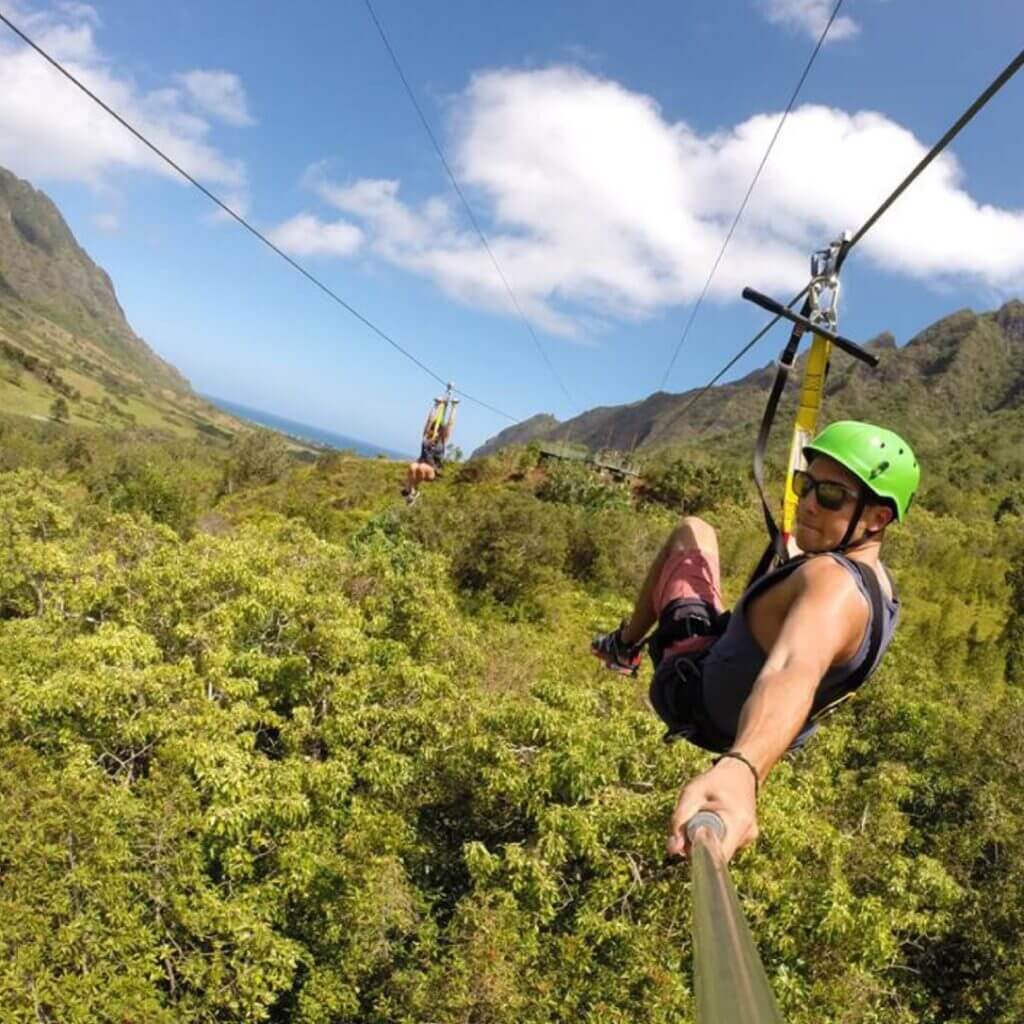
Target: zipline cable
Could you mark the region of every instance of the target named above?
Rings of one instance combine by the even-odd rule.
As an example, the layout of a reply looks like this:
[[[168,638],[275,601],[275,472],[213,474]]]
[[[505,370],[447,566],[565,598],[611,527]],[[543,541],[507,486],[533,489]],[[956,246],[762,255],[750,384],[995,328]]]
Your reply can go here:
[[[782,319],[782,315],[776,315],[723,366],[698,392],[680,411],[676,418],[680,418],[695,404],[745,355]],[[792,308],[802,299],[806,296],[809,286],[807,286],[787,303],[787,308]]]
[[[284,260],[310,282],[394,349],[443,386],[448,382],[395,340],[279,247],[247,220],[235,211],[164,152],[39,45],[0,11],[0,19],[11,31],[148,148],[240,225]],[[458,394],[475,404],[514,423],[521,422],[517,418],[461,390]]]
[[[683,331],[662,378],[660,388],[664,389],[678,356],[703,303],[735,231],[783,128],[815,61],[838,14],[844,0],[837,0],[829,18],[804,68],[749,185],[716,257],[700,294],[691,311]]]
[[[478,236],[519,317],[525,326],[546,365],[571,407],[579,408],[540,341],[532,324],[522,308],[468,200],[453,171],[444,151],[430,125],[403,70],[396,53],[370,0],[364,0],[366,7],[406,92],[457,196],[460,200],[472,225]]]
[[[871,215],[845,245],[838,259],[837,268],[841,266],[855,245],[862,240],[867,233],[916,179],[949,145],[976,115],[1024,65],[1024,49],[1017,55],[967,109]],[[690,410],[731,367],[757,343],[780,318],[776,316],[749,342],[712,378],[684,408],[683,412]],[[795,305],[795,300],[788,305]]]
[[[942,153],[959,133],[1014,75],[1024,64],[1024,50],[1022,50],[967,109],[889,196],[865,222],[852,237],[841,255],[840,267],[848,254],[936,157]]]

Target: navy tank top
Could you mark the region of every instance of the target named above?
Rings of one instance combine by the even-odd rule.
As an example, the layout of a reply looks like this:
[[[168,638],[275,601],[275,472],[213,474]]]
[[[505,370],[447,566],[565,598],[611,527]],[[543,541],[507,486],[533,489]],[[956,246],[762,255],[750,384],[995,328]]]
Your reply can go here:
[[[770,573],[744,594],[733,611],[724,634],[716,640],[703,661],[703,696],[705,709],[716,727],[729,736],[736,736],[741,711],[767,658],[748,626],[745,612],[748,599],[771,588],[773,579],[788,574],[784,565]],[[860,646],[852,658],[843,664],[832,666],[821,681],[812,714],[793,746],[801,746],[816,728],[812,721],[853,694],[843,686],[863,666],[869,655],[873,613],[867,588],[859,573],[849,559],[837,553],[827,553],[826,557],[831,557],[849,571],[869,606],[869,617]],[[870,671],[874,670],[880,662],[895,632],[900,612],[899,600],[893,585],[893,595],[889,599],[882,590],[883,615],[881,645]],[[827,699],[832,694],[842,694],[836,700]]]

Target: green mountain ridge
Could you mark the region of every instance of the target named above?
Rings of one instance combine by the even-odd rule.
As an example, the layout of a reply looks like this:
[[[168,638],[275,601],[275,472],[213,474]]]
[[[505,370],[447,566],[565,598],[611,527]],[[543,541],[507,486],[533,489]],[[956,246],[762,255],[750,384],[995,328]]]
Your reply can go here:
[[[89,257],[77,240],[55,204],[46,194],[0,167],[0,413],[13,417],[58,422],[89,430],[118,431],[137,428],[157,437],[224,442],[251,427],[199,397],[176,368],[156,354],[132,329],[117,298],[110,276]],[[311,455],[308,445],[288,441],[290,449]]]
[[[981,420],[998,412],[1021,409],[1024,399],[1024,303],[1014,298],[995,311],[980,314],[967,309],[954,312],[922,331],[900,348],[891,332],[882,332],[865,347],[881,355],[880,365],[873,370],[838,353],[833,356],[827,388],[827,417],[833,419],[846,417],[878,420],[906,432],[923,448],[950,435],[953,430],[973,429]],[[598,407],[563,423],[543,414],[506,429],[480,447],[474,455],[488,455],[507,445],[536,440],[574,442],[595,450],[606,449],[650,451],[716,437],[727,443],[749,438],[756,431],[775,371],[770,364],[735,381],[712,388],[690,406],[698,390],[675,394],[658,392],[641,401],[621,406]],[[781,423],[794,411],[804,355],[787,387],[780,411]]]
[[[191,391],[187,382],[175,368],[155,354],[129,326],[109,275],[92,261],[78,243],[54,202],[46,194],[0,167],[0,301],[20,303],[71,332],[84,335],[117,362],[155,384],[184,392]]]

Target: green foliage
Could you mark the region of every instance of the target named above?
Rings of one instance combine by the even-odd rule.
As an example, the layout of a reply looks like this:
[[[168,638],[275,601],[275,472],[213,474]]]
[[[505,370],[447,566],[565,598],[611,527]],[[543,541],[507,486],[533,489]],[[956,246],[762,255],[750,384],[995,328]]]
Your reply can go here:
[[[568,462],[556,462],[547,472],[545,478],[537,490],[537,496],[545,501],[576,506],[592,510],[612,508],[624,509],[630,507],[630,494],[627,486],[606,480],[594,469],[584,464]]]
[[[125,454],[119,456],[108,472],[91,474],[90,486],[93,496],[107,504],[113,512],[142,512],[156,522],[165,524],[182,533],[192,530],[198,510],[199,493],[187,471],[172,460],[138,454]]]
[[[531,494],[516,490],[474,491],[460,493],[457,501],[419,503],[409,528],[413,536],[422,543],[444,553],[450,560],[452,578],[459,589],[472,596],[495,602],[509,613],[538,617],[543,594],[556,579],[568,556],[569,532],[567,520],[557,509],[536,500]]]
[[[689,459],[683,458],[673,461],[662,468],[655,469],[646,476],[646,496],[652,501],[660,503],[681,515],[697,515],[726,503],[739,503],[746,497],[747,483],[740,474],[715,464],[695,463]]]
[[[1004,636],[1007,651],[1006,658],[1006,668],[1007,680],[1015,685],[1024,687],[1024,557],[1020,557],[1007,573],[1007,583],[1010,589],[1010,598]]]
[[[6,353],[0,352],[0,378],[6,381],[16,387],[22,387],[23,375],[22,367],[18,361],[6,358]]]
[[[54,420],[60,422],[64,422],[68,420],[70,412],[66,399],[62,396],[58,396],[53,402],[50,407],[50,417]]]
[[[339,455],[219,495],[223,455],[213,450],[89,437],[41,423],[1,435],[0,525],[0,1018],[12,1021],[325,1024],[329,1022],[693,1022],[687,868],[663,863],[663,830],[680,782],[708,762],[700,750],[664,744],[637,684],[599,671],[585,652],[590,634],[619,618],[677,511],[539,498],[533,473],[517,481],[519,453],[498,457],[475,483],[462,476],[478,459],[428,489],[412,510],[396,501],[403,467]],[[761,841],[734,864],[734,879],[789,1024],[1017,1024],[1024,993],[1024,699],[1004,669],[1020,614],[1024,530],[1014,514],[967,523],[920,507],[885,542],[904,603],[902,631],[878,677],[799,756],[776,769],[760,800]],[[755,507],[734,505],[705,477],[731,595],[735,597],[763,541]]]
[[[454,470],[453,479],[458,484],[471,484],[496,483],[507,478],[510,471],[510,466],[507,453],[503,452],[497,455],[476,457],[467,462],[459,464]]]
[[[232,441],[224,467],[222,493],[231,494],[240,488],[273,483],[283,476],[289,462],[286,444],[282,436],[269,430],[255,429],[239,433]]]

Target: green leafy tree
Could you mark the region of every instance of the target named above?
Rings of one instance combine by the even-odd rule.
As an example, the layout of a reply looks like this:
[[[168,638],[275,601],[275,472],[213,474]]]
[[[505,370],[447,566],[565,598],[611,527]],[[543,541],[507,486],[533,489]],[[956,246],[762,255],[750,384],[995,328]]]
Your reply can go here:
[[[282,436],[271,431],[255,429],[239,433],[231,442],[223,472],[222,493],[230,494],[239,488],[263,485],[275,482],[283,476],[289,461],[287,445]]]
[[[1024,686],[1024,558],[1021,558],[1007,574],[1007,582],[1010,588],[1010,599],[1004,634],[1006,649],[1006,672],[1008,681],[1019,686]]]
[[[515,451],[473,480],[462,470],[431,487],[412,510],[395,501],[400,468],[358,458],[285,466],[278,478],[220,495],[224,449],[153,443],[137,434],[89,436],[91,463],[70,466],[63,430],[1,417],[0,502],[0,1018],[14,1023],[323,1024],[327,1022],[694,1022],[688,868],[663,863],[663,829],[681,781],[708,764],[703,751],[665,743],[643,699],[648,676],[634,682],[599,671],[585,653],[591,632],[618,620],[679,509],[654,502],[638,507],[539,498],[537,473],[520,477]],[[733,874],[786,1020],[793,1024],[1018,1024],[1024,993],[1024,699],[1013,679],[1011,632],[1020,624],[1024,540],[1019,521],[973,493],[970,520],[921,507],[886,539],[886,558],[901,588],[902,626],[881,670],[798,757],[781,763],[759,799],[760,841],[735,861]],[[732,505],[727,494],[705,513],[719,528],[726,590],[734,597],[764,540],[756,508]]]
[[[67,422],[70,416],[70,412],[67,400],[64,396],[58,396],[51,405],[49,410],[50,418],[58,422]]]
[[[547,473],[537,492],[537,496],[545,501],[577,506],[589,509],[616,508],[628,508],[630,504],[630,493],[626,485],[605,479],[593,468],[585,464],[570,462],[557,462]]]
[[[740,474],[714,464],[697,464],[683,457],[660,469],[655,469],[646,476],[646,494],[649,500],[659,503],[680,514],[696,515],[726,503],[739,503],[745,499],[747,488],[746,481]]]

